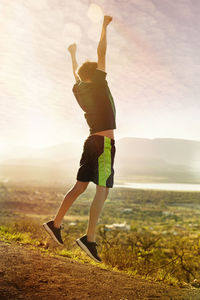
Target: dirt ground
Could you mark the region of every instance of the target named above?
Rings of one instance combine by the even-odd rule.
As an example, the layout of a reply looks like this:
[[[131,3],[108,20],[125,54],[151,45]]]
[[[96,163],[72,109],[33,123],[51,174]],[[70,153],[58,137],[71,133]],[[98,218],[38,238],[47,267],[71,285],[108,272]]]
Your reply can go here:
[[[64,299],[69,300],[82,299],[100,299],[105,300],[109,299],[122,300],[127,300],[132,299],[137,300],[141,299],[152,300],[156,299],[179,300],[200,300],[200,290],[193,288],[179,288],[167,286],[163,284],[153,283],[124,274],[102,269],[96,266],[93,266],[87,263],[79,263],[69,258],[59,257],[53,257],[41,252],[36,249],[32,249],[27,245],[21,245],[14,242],[10,244],[0,241],[0,300],[9,299],[49,299]]]

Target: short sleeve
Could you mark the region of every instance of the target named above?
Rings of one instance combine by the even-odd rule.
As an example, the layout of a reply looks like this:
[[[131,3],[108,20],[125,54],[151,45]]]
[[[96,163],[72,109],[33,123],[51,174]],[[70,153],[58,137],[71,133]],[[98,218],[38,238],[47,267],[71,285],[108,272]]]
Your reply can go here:
[[[79,78],[78,81],[77,79],[75,85],[79,85],[80,81],[81,82]]]
[[[101,70],[97,69],[96,69],[93,76],[92,81],[94,83],[98,83],[103,82],[107,79],[106,78],[107,73]]]
[[[80,83],[80,80],[77,80],[75,84],[74,84],[72,89],[73,91],[74,92],[77,88]]]

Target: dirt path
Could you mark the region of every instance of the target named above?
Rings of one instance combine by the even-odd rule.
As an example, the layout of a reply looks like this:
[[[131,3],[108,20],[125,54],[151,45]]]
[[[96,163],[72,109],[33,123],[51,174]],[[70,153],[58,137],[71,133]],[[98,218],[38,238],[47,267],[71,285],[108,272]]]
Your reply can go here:
[[[116,272],[101,269],[86,263],[84,264],[78,263],[69,258],[53,257],[43,254],[38,250],[34,250],[27,246],[14,243],[10,244],[0,241],[0,299],[27,299],[46,299],[50,300],[63,299],[69,300],[76,299],[98,299],[105,300],[109,299],[120,300],[132,299],[137,300],[141,299],[184,300],[196,300],[200,299],[200,291],[196,289],[182,289],[148,282],[144,280],[134,278],[127,275]]]

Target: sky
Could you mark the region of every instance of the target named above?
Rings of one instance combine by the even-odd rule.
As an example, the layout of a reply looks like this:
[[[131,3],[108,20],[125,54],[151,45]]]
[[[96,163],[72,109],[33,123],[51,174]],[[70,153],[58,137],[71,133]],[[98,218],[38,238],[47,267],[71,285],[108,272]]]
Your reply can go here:
[[[200,26],[200,0],[164,0],[126,0],[122,1],[112,0],[98,0],[94,1],[84,0],[69,1],[63,0],[1,0],[0,7],[0,152],[14,145],[33,147],[46,147],[71,141],[75,142],[84,140],[89,134],[89,130],[85,121],[84,116],[73,95],[72,90],[74,82],[70,57],[67,49],[70,43],[77,43],[77,59],[80,66],[86,60],[97,61],[97,49],[104,14],[113,16],[113,21],[108,27],[106,68],[107,80],[115,102],[117,111],[117,129],[115,133],[115,139],[126,137],[151,138],[174,138],[194,140],[200,140],[200,81],[200,58],[199,54],[200,44],[199,30]]]

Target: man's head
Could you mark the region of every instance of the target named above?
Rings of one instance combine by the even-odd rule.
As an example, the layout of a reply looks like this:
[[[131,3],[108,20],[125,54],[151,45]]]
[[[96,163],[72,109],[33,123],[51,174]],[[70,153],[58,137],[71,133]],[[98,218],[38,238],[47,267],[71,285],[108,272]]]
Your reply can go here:
[[[81,67],[79,68],[78,73],[79,76],[82,81],[90,81],[92,78],[95,71],[97,67],[97,63],[96,62],[92,62],[86,61],[88,62],[83,63]]]

